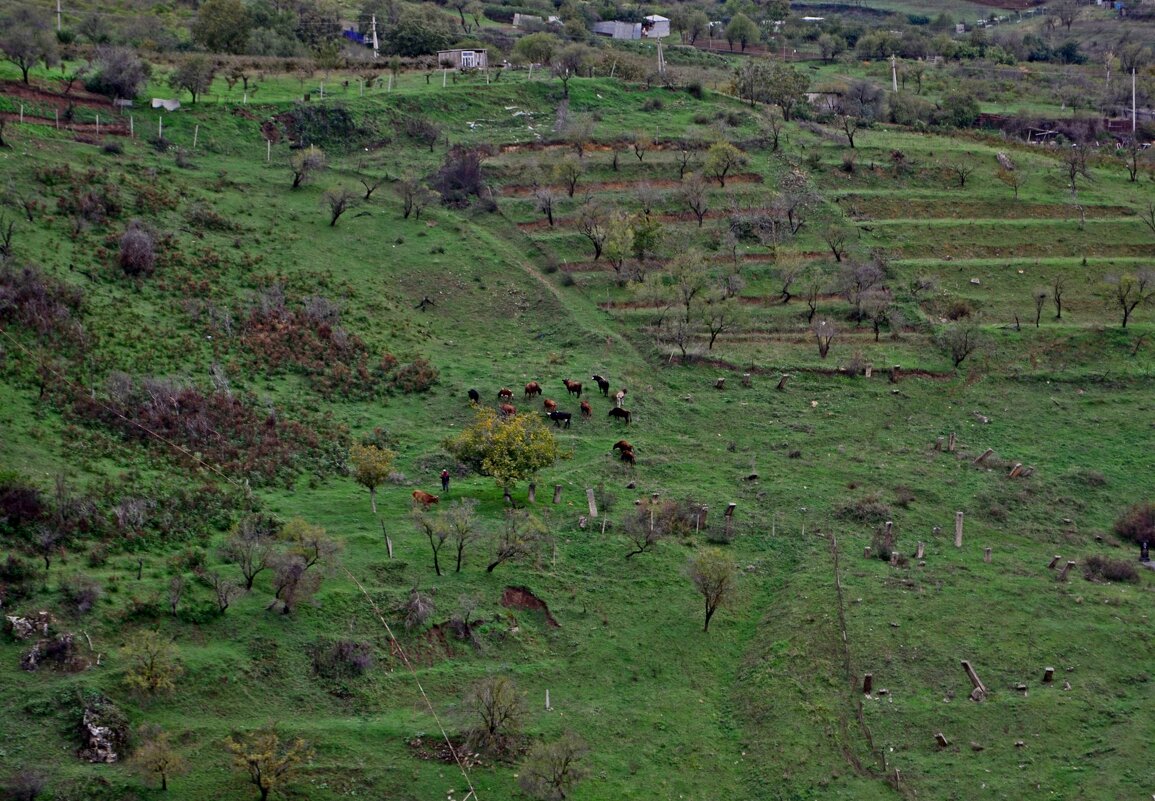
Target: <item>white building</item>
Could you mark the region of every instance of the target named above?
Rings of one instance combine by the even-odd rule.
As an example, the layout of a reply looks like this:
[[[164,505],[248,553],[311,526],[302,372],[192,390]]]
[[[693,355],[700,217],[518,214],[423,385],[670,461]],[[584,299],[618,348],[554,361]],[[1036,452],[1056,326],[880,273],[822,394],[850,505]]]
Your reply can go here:
[[[659,15],[651,15],[644,18],[642,25],[642,37],[653,39],[668,37],[671,32],[669,19]]]
[[[621,40],[637,40],[642,38],[642,24],[619,21],[602,21],[594,23],[593,30],[595,34],[606,36]]]

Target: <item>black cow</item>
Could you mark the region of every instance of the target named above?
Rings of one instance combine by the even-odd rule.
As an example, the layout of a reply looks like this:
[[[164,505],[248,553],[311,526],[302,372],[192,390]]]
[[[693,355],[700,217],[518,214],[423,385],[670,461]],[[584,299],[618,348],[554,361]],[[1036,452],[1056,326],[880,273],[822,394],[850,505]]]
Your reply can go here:
[[[472,388],[468,390],[468,396],[470,403],[474,404],[478,404],[480,401],[480,397],[479,393],[476,389]]]
[[[610,417],[624,420],[627,425],[631,422],[631,413],[627,410],[615,407],[609,410],[608,415]]]
[[[598,374],[593,374],[592,377],[596,383],[601,393],[604,397],[608,397],[610,384],[609,380]]]
[[[548,418],[554,421],[555,426],[562,427],[562,423],[564,423],[564,428],[569,429],[572,417],[572,413],[559,411],[553,411],[548,413]]]

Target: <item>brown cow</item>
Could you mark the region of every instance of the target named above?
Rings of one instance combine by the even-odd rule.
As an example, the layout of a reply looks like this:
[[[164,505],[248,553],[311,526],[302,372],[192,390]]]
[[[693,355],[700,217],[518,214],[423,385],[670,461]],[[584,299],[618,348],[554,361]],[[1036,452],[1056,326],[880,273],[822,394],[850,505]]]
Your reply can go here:
[[[543,404],[544,408],[547,413],[552,412],[557,410],[557,402],[551,399],[543,399]]]
[[[580,407],[581,417],[584,419],[590,419],[592,416],[592,408],[590,404],[586,401],[580,401]]]
[[[499,406],[499,411],[503,417],[508,417],[512,416],[516,414],[516,408],[512,404],[504,403]]]
[[[580,382],[568,379],[563,379],[563,382],[569,394],[575,396],[580,399],[582,392],[582,383]]]
[[[631,465],[636,465],[636,460],[634,452],[632,449],[622,449],[620,453],[620,460]]]
[[[538,382],[532,381],[524,385],[524,398],[528,399],[542,394],[542,389]]]
[[[426,507],[439,503],[439,497],[421,490],[414,490],[412,496],[414,503],[419,503]]]
[[[623,439],[618,441],[612,446],[611,450],[627,451],[633,451],[633,446],[629,442]]]
[[[511,401],[513,398],[513,391],[507,388],[503,387],[499,391],[497,395],[499,401]]]
[[[616,407],[609,410],[608,416],[610,417],[624,420],[627,425],[631,422],[631,415],[629,411],[621,408]]]

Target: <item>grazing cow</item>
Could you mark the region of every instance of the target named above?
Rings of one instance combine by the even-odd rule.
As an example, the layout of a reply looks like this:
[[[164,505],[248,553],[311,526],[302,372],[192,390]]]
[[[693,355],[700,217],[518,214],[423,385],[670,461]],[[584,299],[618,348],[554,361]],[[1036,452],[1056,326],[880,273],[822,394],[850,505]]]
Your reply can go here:
[[[622,449],[620,453],[620,460],[631,465],[636,465],[636,460],[634,452],[632,449]]]
[[[593,374],[592,379],[596,382],[600,392],[604,397],[608,397],[610,383],[607,379],[598,374]]]
[[[557,410],[557,402],[551,399],[543,399],[543,406],[546,412],[549,413]]]
[[[532,381],[524,385],[524,398],[528,399],[542,394],[542,389],[538,382]]]
[[[610,417],[624,420],[626,424],[630,424],[631,420],[631,413],[627,410],[617,407],[616,407],[609,410],[608,416]]]
[[[590,419],[592,416],[592,407],[588,402],[584,400],[580,402],[580,407],[581,417],[584,419]]]
[[[471,404],[478,404],[480,401],[480,397],[479,392],[475,389],[472,388],[468,390],[468,397]]]
[[[633,446],[629,442],[623,439],[618,441],[612,446],[611,450],[628,451],[633,451]]]
[[[507,388],[502,387],[499,391],[497,395],[499,401],[511,401],[513,398],[513,391]]]
[[[581,382],[575,381],[568,379],[563,379],[563,382],[569,394],[575,396],[580,399],[582,392],[582,386]]]
[[[504,403],[499,406],[499,410],[500,414],[504,417],[508,417],[512,416],[516,414],[516,408],[512,404]]]
[[[414,503],[419,503],[426,507],[439,503],[439,497],[421,490],[414,490],[412,496]]]
[[[615,407],[621,408],[624,398],[628,391],[624,389],[620,389],[619,391],[615,393]]]
[[[548,412],[549,419],[553,420],[556,427],[562,427],[562,423],[564,423],[564,428],[569,429],[573,413],[557,411]]]

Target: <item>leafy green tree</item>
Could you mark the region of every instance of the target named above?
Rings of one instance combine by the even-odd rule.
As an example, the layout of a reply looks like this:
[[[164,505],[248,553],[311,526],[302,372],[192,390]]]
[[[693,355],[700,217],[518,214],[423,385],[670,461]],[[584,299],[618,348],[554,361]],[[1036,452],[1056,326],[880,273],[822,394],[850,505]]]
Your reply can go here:
[[[350,449],[350,460],[353,466],[353,477],[356,482],[369,490],[373,515],[377,514],[375,496],[377,487],[386,481],[391,471],[396,455],[392,450],[379,447],[373,444],[365,445],[354,444]]]
[[[459,435],[446,439],[442,445],[459,461],[470,466],[481,474],[493,477],[509,497],[510,489],[516,482],[531,479],[538,471],[555,463],[563,455],[557,441],[538,415],[517,414],[502,418],[491,408],[478,409],[474,423],[463,430]]]
[[[847,43],[845,39],[838,35],[827,33],[822,33],[817,40],[817,44],[821,57],[825,62],[829,63],[847,50]]]
[[[251,27],[251,20],[242,0],[206,0],[200,6],[192,30],[194,41],[211,52],[220,52],[237,54],[245,51]]]
[[[192,104],[196,104],[198,96],[208,91],[215,77],[216,69],[211,59],[201,55],[195,55],[185,59],[169,77],[169,85],[176,90],[189,92],[192,97]]]
[[[160,782],[160,790],[167,791],[169,777],[182,775],[188,771],[187,763],[173,747],[168,733],[156,726],[141,726],[138,732],[137,745],[131,759],[130,765],[134,772],[148,778],[156,777]]]
[[[758,26],[746,15],[738,12],[730,21],[725,28],[725,37],[732,52],[735,42],[741,43],[741,50],[744,51],[750,42],[757,41],[759,34]]]
[[[154,630],[146,630],[136,634],[122,647],[121,654],[126,663],[125,684],[149,696],[175,690],[176,681],[184,672],[177,660],[177,651],[171,640]]]
[[[719,607],[729,602],[733,598],[738,571],[737,565],[731,556],[717,548],[709,547],[700,550],[690,558],[688,566],[688,575],[695,588],[703,597],[705,604],[704,632],[708,630],[712,618]]]
[[[151,70],[150,66],[136,55],[135,51],[126,47],[102,46],[97,48],[92,76],[85,81],[85,86],[88,90],[113,99],[119,98],[134,99],[146,83]]]
[[[703,253],[697,248],[691,247],[676,256],[667,266],[664,277],[664,282],[669,291],[674,302],[682,307],[685,322],[689,323],[694,312],[695,303],[702,300],[710,284],[710,268]]]
[[[303,764],[309,762],[314,756],[314,750],[302,738],[282,739],[274,723],[263,728],[235,737],[230,736],[225,742],[226,747],[233,757],[233,764],[236,769],[247,774],[250,782],[258,789],[260,800],[266,801],[274,790],[279,790],[293,780]]]
[[[447,17],[432,9],[425,9],[423,13],[412,11],[404,13],[396,23],[389,26],[385,29],[381,44],[383,49],[387,54],[405,57],[414,57],[434,54],[448,47],[451,41],[449,30],[451,26],[446,24]]]
[[[29,73],[32,67],[41,62],[47,67],[55,66],[59,59],[58,42],[49,17],[40,11],[29,7],[19,6],[0,19],[0,49],[8,61],[14,64],[20,69],[24,84],[30,84]]]
[[[563,45],[562,40],[552,33],[544,32],[538,32],[521,37],[514,46],[512,53],[513,59],[532,64],[550,64],[554,53],[559,51]]]
[[[713,144],[707,152],[704,164],[704,174],[719,181],[720,187],[724,187],[727,176],[744,166],[747,162],[745,154],[729,141],[720,141]]]
[[[965,92],[954,92],[945,96],[941,102],[939,119],[944,124],[959,128],[971,127],[978,118],[980,111],[978,103],[973,95]]]

